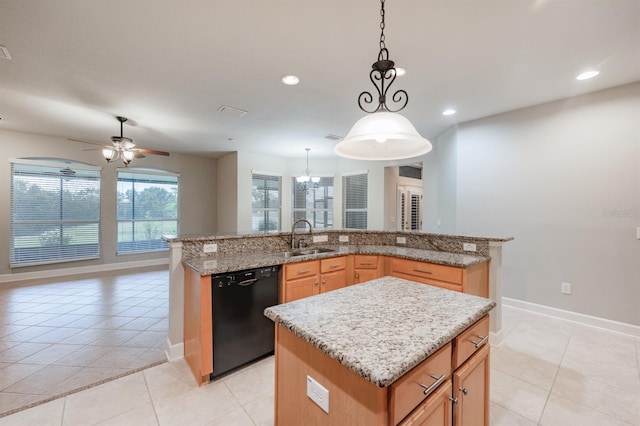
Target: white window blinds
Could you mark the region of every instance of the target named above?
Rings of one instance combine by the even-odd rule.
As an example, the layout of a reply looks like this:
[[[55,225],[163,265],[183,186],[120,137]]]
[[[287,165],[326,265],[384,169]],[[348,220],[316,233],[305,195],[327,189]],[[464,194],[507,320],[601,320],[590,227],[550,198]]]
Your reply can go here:
[[[366,173],[343,176],[343,227],[346,229],[367,229],[368,174]]]
[[[10,266],[15,267],[96,258],[100,258],[100,169],[96,167],[86,167],[69,163],[37,160],[12,160],[11,175],[11,209]]]
[[[279,176],[253,172],[252,175],[252,231],[265,233],[270,232],[278,232],[280,229],[280,223],[281,217],[280,213],[281,205],[281,177]]]
[[[117,195],[117,253],[121,254],[165,250],[169,249],[167,243],[162,239],[162,235],[178,235],[178,177],[175,173],[150,172],[143,169],[139,170],[126,169],[118,172]]]

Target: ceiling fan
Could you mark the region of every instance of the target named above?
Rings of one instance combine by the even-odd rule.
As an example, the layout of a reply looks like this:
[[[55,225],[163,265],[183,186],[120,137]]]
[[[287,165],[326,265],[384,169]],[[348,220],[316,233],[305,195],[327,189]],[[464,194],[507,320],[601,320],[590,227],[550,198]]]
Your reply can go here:
[[[137,148],[132,139],[123,136],[123,124],[128,120],[126,117],[118,116],[116,118],[120,123],[120,136],[111,136],[112,146],[107,145],[102,149],[102,153],[106,161],[110,162],[121,158],[125,165],[128,166],[134,158],[145,158],[144,154],[148,154],[168,156],[171,155],[167,152],[141,148]],[[68,138],[68,140],[102,146],[104,144]]]

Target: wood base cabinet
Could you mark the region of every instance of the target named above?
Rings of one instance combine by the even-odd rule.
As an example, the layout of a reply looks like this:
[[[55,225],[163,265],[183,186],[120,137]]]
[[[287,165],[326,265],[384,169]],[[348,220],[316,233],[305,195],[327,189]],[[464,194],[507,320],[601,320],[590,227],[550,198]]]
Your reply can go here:
[[[451,381],[448,381],[440,387],[436,393],[431,396],[423,403],[415,409],[413,413],[400,423],[400,426],[448,426],[452,425],[452,386]]]
[[[372,280],[383,276],[383,269],[384,263],[380,256],[372,255],[353,255],[354,266],[353,264],[354,272],[354,283],[356,284]]]
[[[280,302],[284,303],[319,294],[324,292],[338,289],[346,286],[347,282],[347,273],[346,269],[347,265],[346,256],[318,260],[287,264],[284,265],[280,292]]]
[[[489,353],[490,349],[489,345],[485,345],[459,369],[453,374],[453,397],[455,402],[454,409],[454,420],[453,424],[457,426],[489,426],[489,382],[490,366]]]

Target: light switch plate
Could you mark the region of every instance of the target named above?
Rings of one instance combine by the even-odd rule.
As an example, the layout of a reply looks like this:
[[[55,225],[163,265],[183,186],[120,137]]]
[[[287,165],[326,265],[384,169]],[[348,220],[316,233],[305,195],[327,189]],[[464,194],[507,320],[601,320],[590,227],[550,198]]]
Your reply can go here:
[[[340,235],[339,238],[339,242],[349,242],[349,236],[347,235]]]
[[[212,253],[217,252],[217,244],[213,243],[209,243],[211,244],[205,244],[203,245],[203,249],[204,253]]]
[[[326,242],[328,241],[328,236],[326,235],[319,235],[317,236],[313,236],[313,243]]]
[[[477,251],[476,244],[472,243],[463,243],[463,250],[468,251],[476,252]]]
[[[327,413],[329,413],[329,391],[325,388],[313,378],[307,375],[307,396],[313,401],[321,408]]]

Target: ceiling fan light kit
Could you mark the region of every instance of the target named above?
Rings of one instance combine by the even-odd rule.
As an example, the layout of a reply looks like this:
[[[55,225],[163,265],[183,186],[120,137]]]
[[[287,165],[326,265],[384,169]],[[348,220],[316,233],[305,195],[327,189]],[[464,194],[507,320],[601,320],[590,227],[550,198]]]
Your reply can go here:
[[[345,138],[334,147],[334,152],[341,157],[362,160],[396,160],[416,157],[428,153],[432,148],[431,143],[420,135],[408,119],[397,113],[405,108],[408,102],[408,94],[402,89],[395,91],[391,97],[391,101],[399,106],[395,109],[387,105],[387,92],[398,74],[393,61],[389,59],[389,52],[385,45],[385,37],[384,33],[385,23],[385,0],[381,0],[381,22],[380,49],[377,61],[373,64],[370,73],[370,79],[376,88],[378,104],[376,108],[366,107],[374,102],[374,97],[371,92],[363,91],[358,97],[358,104],[361,110],[369,114],[357,121]]]

